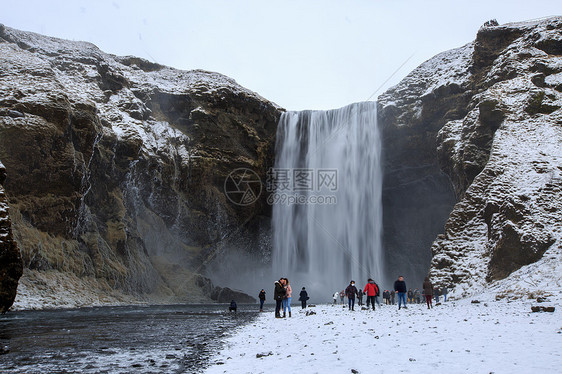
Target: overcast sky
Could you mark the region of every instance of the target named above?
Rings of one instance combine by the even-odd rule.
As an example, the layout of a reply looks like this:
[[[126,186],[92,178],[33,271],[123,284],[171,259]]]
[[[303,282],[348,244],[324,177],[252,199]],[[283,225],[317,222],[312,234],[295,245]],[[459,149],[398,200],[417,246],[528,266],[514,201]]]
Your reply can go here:
[[[510,1],[479,0],[451,1],[413,0],[299,1],[174,0],[146,1],[140,0],[67,0],[0,0],[0,22],[10,27],[73,40],[85,40],[93,43],[106,52],[119,55],[136,55],[158,63],[181,69],[202,69],[219,72],[234,78],[237,82],[289,110],[336,108],[376,96],[396,83],[419,64],[441,51],[461,46],[473,40],[479,27],[487,20],[495,18],[501,23],[525,20],[561,14],[560,0]]]

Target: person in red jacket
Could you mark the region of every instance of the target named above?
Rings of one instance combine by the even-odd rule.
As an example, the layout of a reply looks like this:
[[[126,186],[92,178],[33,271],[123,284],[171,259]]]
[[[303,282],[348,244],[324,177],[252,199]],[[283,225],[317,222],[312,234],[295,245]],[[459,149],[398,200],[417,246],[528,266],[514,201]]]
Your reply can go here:
[[[363,292],[367,295],[367,300],[366,305],[368,309],[369,307],[370,302],[373,310],[375,310],[375,298],[378,292],[378,288],[374,281],[370,278],[369,278]]]

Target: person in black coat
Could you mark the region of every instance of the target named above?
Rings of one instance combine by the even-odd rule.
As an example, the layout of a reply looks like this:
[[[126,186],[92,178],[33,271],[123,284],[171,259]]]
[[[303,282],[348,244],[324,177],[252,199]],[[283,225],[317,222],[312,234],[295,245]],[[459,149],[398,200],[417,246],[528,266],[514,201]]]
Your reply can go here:
[[[355,286],[355,282],[353,281],[352,280],[345,290],[345,295],[347,296],[348,300],[348,309],[352,310],[353,311],[354,310],[355,298],[356,294],[357,296],[357,289]]]
[[[407,308],[406,299],[406,295],[407,289],[405,281],[403,276],[399,276],[398,280],[394,282],[394,291],[398,293],[398,301],[399,309],[401,309],[401,304],[403,301],[404,305],[404,308]]]
[[[302,309],[304,309],[306,308],[307,300],[309,299],[306,289],[305,291],[305,287],[302,287],[302,289],[299,295],[299,300],[301,301]]]
[[[383,293],[383,298],[385,302],[386,305],[390,305],[390,292],[389,290],[385,290]]]
[[[258,297],[260,301],[260,312],[263,312],[263,306],[266,299],[266,293],[264,289],[263,288],[260,292]]]
[[[282,307],[282,302],[284,297],[286,293],[285,285],[285,281],[284,278],[282,278],[275,282],[274,294],[274,298],[276,302],[275,317],[277,318],[281,318],[280,312]]]
[[[230,304],[229,309],[230,312],[235,312],[236,314],[237,309],[237,305],[235,301],[233,299]]]

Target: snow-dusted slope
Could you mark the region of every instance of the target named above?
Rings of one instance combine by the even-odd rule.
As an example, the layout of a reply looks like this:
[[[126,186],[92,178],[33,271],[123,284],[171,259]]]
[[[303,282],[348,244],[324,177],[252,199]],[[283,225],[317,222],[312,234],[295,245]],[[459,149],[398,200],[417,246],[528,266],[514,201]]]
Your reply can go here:
[[[403,82],[380,97],[381,115],[390,134],[403,126],[411,133],[427,132],[435,140],[428,144],[429,159],[438,159],[442,168],[450,177],[458,200],[445,225],[444,233],[439,235],[433,244],[430,275],[439,285],[455,285],[454,296],[466,296],[490,287],[498,292],[498,297],[527,296],[533,297],[542,293],[559,293],[562,289],[562,241],[562,109],[562,17],[480,28],[475,43],[434,57],[414,71]]]
[[[98,282],[98,290],[118,290],[154,301],[195,300],[205,301],[220,294],[199,272],[225,245],[225,240],[236,240],[241,234],[250,242],[259,236],[251,227],[267,207],[264,199],[249,207],[241,208],[227,201],[223,191],[224,179],[234,168],[247,167],[264,176],[272,157],[274,136],[280,108],[221,74],[203,71],[180,71],[134,57],[119,57],[106,54],[90,43],[68,41],[16,30],[0,25],[0,156],[7,169],[6,191],[9,197],[15,237],[20,246],[25,267],[24,282],[26,294],[42,293],[45,305],[57,304],[48,300],[60,291],[58,281],[73,280],[65,288],[70,289],[81,282]],[[85,291],[84,301],[92,296]]]

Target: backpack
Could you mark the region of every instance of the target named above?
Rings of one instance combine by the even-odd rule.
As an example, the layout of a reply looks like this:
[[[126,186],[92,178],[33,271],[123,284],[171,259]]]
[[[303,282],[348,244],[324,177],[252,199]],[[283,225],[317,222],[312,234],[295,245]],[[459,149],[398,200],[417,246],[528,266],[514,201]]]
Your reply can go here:
[[[380,290],[379,286],[375,283],[373,284],[375,285],[377,290],[376,291],[376,296],[380,296]]]

